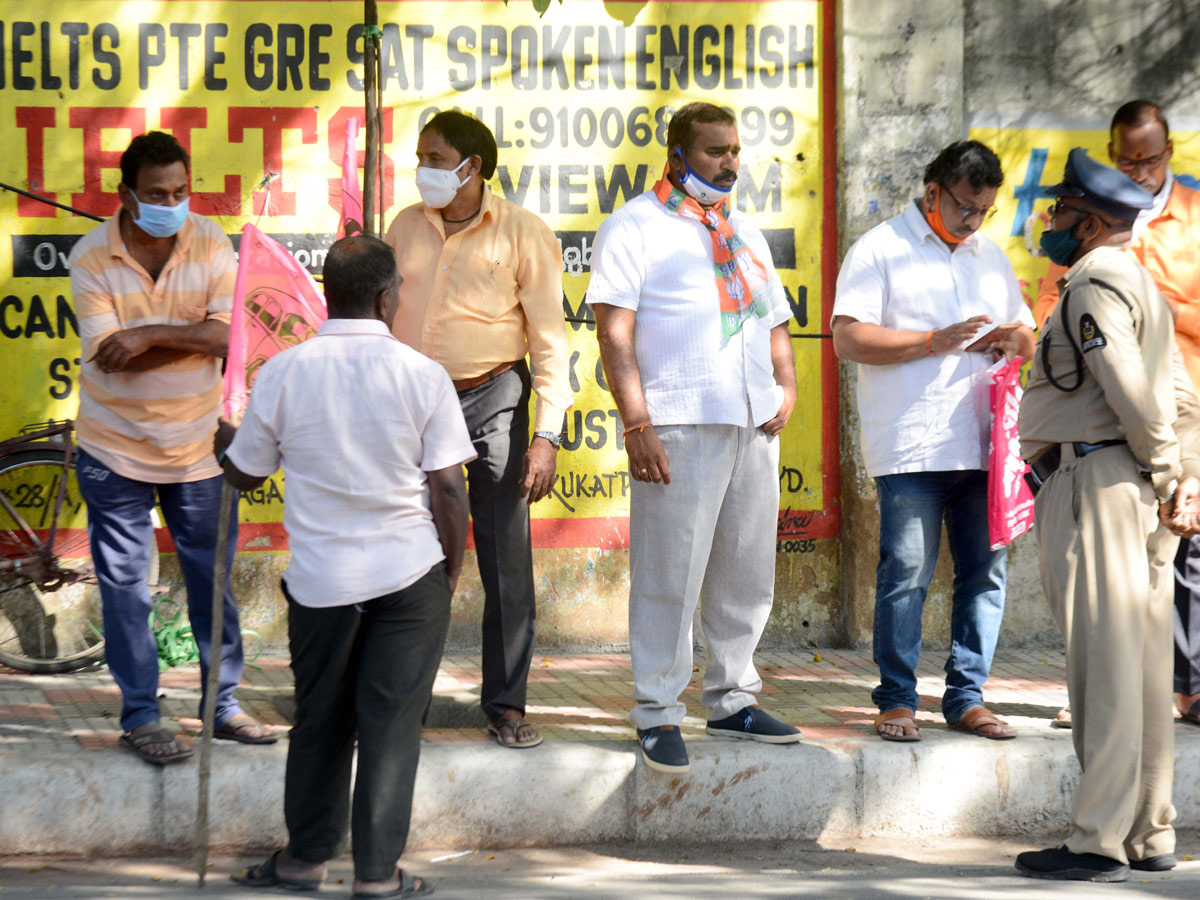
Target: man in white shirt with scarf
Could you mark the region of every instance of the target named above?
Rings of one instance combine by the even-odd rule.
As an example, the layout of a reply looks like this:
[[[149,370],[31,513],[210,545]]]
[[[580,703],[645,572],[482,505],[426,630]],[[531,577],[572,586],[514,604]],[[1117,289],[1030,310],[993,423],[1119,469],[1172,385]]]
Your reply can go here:
[[[595,313],[604,371],[623,422],[632,483],[630,518],[630,637],[636,706],[631,715],[648,767],[662,772],[688,772],[689,761],[679,728],[687,709],[679,699],[692,675],[692,620],[699,601],[708,649],[702,703],[709,708],[708,734],[783,744],[800,740],[800,731],[774,719],[754,703],[762,684],[751,658],[772,608],[778,499],[778,437],[793,409],[797,390],[788,325],[791,316],[763,234],[728,202],[736,180],[740,147],[734,117],[712,104],[696,102],[675,111],[667,131],[668,162],[660,182],[609,217],[597,232],[587,299]]]

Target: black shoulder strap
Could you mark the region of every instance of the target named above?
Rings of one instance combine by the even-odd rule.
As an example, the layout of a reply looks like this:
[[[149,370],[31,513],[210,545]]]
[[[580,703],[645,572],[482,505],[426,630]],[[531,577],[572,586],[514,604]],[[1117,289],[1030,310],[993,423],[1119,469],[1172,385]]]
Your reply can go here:
[[[1075,383],[1068,387],[1061,384],[1052,373],[1049,358],[1049,352],[1051,341],[1051,333],[1047,333],[1044,337],[1041,345],[1042,365],[1048,380],[1053,387],[1060,391],[1067,393],[1073,392],[1081,386],[1084,375],[1083,371],[1084,365],[1082,352],[1072,336],[1068,317],[1069,289],[1063,295],[1060,302],[1060,319],[1063,323],[1063,330],[1074,352],[1076,368],[1076,376]]]

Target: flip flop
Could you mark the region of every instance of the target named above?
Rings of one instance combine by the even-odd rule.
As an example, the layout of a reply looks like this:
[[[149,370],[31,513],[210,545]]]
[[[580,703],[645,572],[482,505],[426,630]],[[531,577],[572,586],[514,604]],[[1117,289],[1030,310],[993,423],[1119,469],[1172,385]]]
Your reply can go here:
[[[277,742],[279,738],[267,725],[259,722],[247,714],[241,713],[235,715],[214,729],[214,738],[234,741],[247,744],[272,744]]]
[[[358,892],[352,893],[350,900],[405,900],[418,897],[426,896],[434,892],[434,886],[422,877],[420,887],[416,887],[416,878],[404,870],[397,868],[401,883],[398,889],[384,893],[366,893]]]
[[[522,727],[526,727],[530,724],[522,718],[499,719],[491,724],[487,730],[495,737],[498,744],[507,749],[527,749],[540,745],[544,739],[539,733],[536,737],[522,741],[516,740],[518,730]],[[514,740],[511,744],[503,742],[500,731],[505,728],[510,728],[513,733]]]
[[[1017,737],[1016,731],[1007,723],[998,718],[985,707],[981,705],[969,708],[959,720],[953,723],[948,723],[949,728],[973,734],[977,736],[992,740],[1005,740]]]
[[[297,881],[283,878],[277,873],[275,862],[278,851],[262,863],[248,868],[230,876],[231,880],[236,883],[251,887],[276,887],[291,891],[304,892],[316,891],[320,889],[322,881]]]
[[[1054,728],[1065,729],[1072,729],[1072,723],[1071,712],[1068,706],[1060,709],[1054,718],[1050,722],[1050,726]]]
[[[119,739],[120,744],[130,749],[147,762],[158,765],[165,765],[189,759],[194,753],[194,748],[189,741],[161,726],[156,729],[138,733],[137,731],[124,734]],[[178,748],[175,752],[164,754],[154,754],[147,751],[151,745],[175,744]]]

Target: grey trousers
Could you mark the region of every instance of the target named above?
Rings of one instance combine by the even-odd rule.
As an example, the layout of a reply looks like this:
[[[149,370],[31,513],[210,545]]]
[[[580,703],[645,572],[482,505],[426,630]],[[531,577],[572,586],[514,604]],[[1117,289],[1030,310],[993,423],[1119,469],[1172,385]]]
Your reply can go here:
[[[428,706],[450,618],[450,592],[444,562],[440,562],[416,582],[403,590],[349,606],[315,608],[298,605],[283,586],[288,602],[289,642],[295,679],[296,722],[291,732],[285,776],[284,807],[291,856],[307,862],[322,862],[339,856],[345,850],[348,821],[352,835],[355,876],[369,881],[390,879],[406,844],[420,744],[421,723]],[[359,756],[350,807],[350,783],[356,736]]]
[[[678,699],[692,676],[692,622],[698,601],[708,652],[701,703],[711,708],[710,719],[723,718],[754,702],[761,685],[752,657],[773,604],[779,488],[778,475],[779,444],[757,427],[723,425],[671,425],[654,427],[669,457],[670,485],[632,481],[630,527],[631,582],[629,612],[635,707],[629,719],[640,729],[682,722],[687,707]]]
[[[523,361],[496,379],[458,394],[469,434],[478,458],[467,464],[468,494],[478,565],[485,597],[482,627],[481,706],[492,722],[511,707],[524,716],[528,675],[534,644],[536,613],[528,501],[519,494],[523,459],[530,442],[529,424],[530,374]]]

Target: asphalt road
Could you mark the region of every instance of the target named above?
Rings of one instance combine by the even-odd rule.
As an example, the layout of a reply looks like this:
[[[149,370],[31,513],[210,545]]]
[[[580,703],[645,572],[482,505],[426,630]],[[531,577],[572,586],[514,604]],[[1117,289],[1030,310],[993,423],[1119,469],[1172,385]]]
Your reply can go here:
[[[1046,837],[1028,843],[1006,839],[921,838],[908,841],[862,839],[827,843],[731,844],[727,846],[634,845],[628,844],[515,850],[425,851],[405,855],[404,865],[435,883],[440,900],[576,900],[624,900],[629,897],[680,900],[798,898],[818,900],[879,900],[889,898],[1052,900],[1118,895],[1122,898],[1200,898],[1200,833],[1183,833],[1179,841],[1180,867],[1166,874],[1135,873],[1128,883],[1117,886],[1033,881],[1016,875],[1011,865],[1017,852],[1053,843]],[[119,859],[87,860],[5,859],[0,865],[0,898],[54,900],[217,898],[233,900],[281,895],[271,890],[241,888],[228,880],[229,873],[259,859],[212,858],[206,889],[197,892],[197,879],[184,860]],[[348,858],[334,863],[324,889],[315,897],[349,897],[352,872]]]

